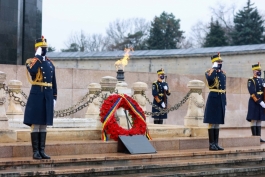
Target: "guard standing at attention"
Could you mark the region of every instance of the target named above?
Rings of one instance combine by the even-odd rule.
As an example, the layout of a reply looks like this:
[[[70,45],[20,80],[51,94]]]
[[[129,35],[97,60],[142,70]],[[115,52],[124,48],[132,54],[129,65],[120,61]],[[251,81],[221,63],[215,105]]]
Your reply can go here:
[[[251,122],[251,127],[252,135],[255,136],[261,136],[261,121],[265,121],[265,115],[264,90],[265,84],[263,79],[261,77],[261,67],[259,63],[258,64],[252,65],[253,75],[253,77],[249,78],[248,81],[248,85],[247,85],[250,96],[249,100],[248,105],[247,121]],[[260,138],[260,142],[265,142],[264,140]]]
[[[165,110],[167,106],[167,96],[171,95],[170,94],[169,88],[168,85],[165,80],[165,74],[163,69],[161,69],[157,71],[158,78],[157,81],[153,82],[152,87],[152,94],[154,98],[153,103],[154,106],[156,107],[152,106],[152,113],[153,113],[159,113],[161,109],[162,110]],[[156,115],[154,114],[152,116],[153,119],[154,117],[154,124],[163,124],[163,119],[167,119],[167,113],[165,113],[163,114]],[[159,107],[160,109],[159,111]]]
[[[224,71],[222,69],[222,63],[223,61],[220,56],[220,52],[216,55],[211,56],[212,68],[208,70],[205,72],[206,82],[209,88],[209,93],[206,104],[204,118],[204,123],[208,123],[209,125],[208,129],[209,145],[209,150],[224,150],[223,148],[218,145],[219,135],[219,124],[224,124],[225,113],[226,105],[226,75]]]
[[[56,103],[57,95],[57,87],[55,73],[55,68],[52,61],[45,56],[47,51],[47,40],[43,37],[38,39],[35,42],[35,57],[31,58],[26,61],[27,75],[29,82],[32,84],[28,100],[26,105],[23,123],[31,127],[31,140],[33,151],[33,159],[51,159],[45,152],[45,146],[46,138],[47,130],[46,132],[47,125],[53,125],[53,121],[54,107]]]

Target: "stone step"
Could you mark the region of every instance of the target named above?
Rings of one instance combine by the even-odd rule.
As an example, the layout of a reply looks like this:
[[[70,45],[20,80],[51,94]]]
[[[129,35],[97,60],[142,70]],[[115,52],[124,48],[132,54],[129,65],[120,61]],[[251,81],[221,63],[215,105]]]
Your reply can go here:
[[[116,153],[118,148],[118,143],[115,141],[109,140],[111,141],[104,142],[100,140],[90,140],[88,141],[49,141],[46,143],[46,147],[45,151],[52,156],[70,155],[93,154],[112,153]],[[157,151],[181,150],[200,149],[208,149],[208,138],[182,137],[178,138],[156,139],[149,141]],[[14,143],[0,143],[0,158],[17,157],[32,157],[32,148],[30,142],[16,142]],[[219,145],[225,148],[232,147],[260,146],[260,138],[257,136],[251,136],[249,137],[242,137],[220,138],[219,141]]]
[[[101,140],[102,129],[90,128],[48,128],[47,139],[49,141],[70,141],[91,140]],[[207,127],[192,127],[190,128],[182,126],[174,125],[160,125],[160,127],[154,124],[147,127],[149,128],[149,132],[152,138],[156,139],[157,138],[164,138],[187,137],[206,137],[208,136],[208,132]],[[14,130],[13,134],[17,135],[15,136],[16,140],[10,141],[11,142],[30,142],[30,129],[17,129],[19,130]],[[10,134],[13,132],[9,131],[8,133]],[[0,133],[0,137],[3,136]],[[2,139],[6,139],[4,136]],[[12,138],[14,137],[13,135]],[[1,138],[0,141],[1,143]]]
[[[155,154],[143,154],[133,155],[121,153],[95,154],[88,154],[76,156],[55,156],[48,160],[34,160],[30,157],[10,158],[0,158],[0,176],[43,176],[47,175],[54,176],[103,176],[116,175],[124,176],[125,174],[129,177],[133,175],[142,176],[213,176],[227,176],[232,173],[244,176],[243,174],[255,175],[258,174],[265,173],[265,158],[263,157],[265,153],[265,145],[260,146],[250,147],[227,148],[225,151],[208,151],[200,149],[173,151],[160,151]]]

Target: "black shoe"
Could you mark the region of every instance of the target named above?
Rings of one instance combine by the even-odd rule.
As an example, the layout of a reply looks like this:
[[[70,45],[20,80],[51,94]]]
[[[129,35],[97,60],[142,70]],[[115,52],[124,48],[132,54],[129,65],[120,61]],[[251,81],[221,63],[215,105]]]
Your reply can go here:
[[[32,132],[31,135],[31,140],[33,151],[33,159],[42,159],[42,158],[39,152],[39,132]]]
[[[219,129],[214,129],[214,138],[215,146],[216,146],[218,150],[224,150],[224,148],[222,148],[222,147],[218,145],[219,137]]]
[[[40,139],[39,146],[39,152],[42,158],[45,159],[50,159],[50,156],[46,155],[44,150],[45,150],[46,135],[48,133],[45,132],[39,132],[39,141]]]

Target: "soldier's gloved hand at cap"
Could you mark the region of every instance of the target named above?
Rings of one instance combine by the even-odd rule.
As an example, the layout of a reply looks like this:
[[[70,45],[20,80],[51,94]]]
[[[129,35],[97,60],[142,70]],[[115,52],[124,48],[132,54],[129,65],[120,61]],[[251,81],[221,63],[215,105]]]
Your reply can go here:
[[[165,108],[165,103],[163,101],[161,104],[162,108]]]
[[[42,48],[40,47],[38,47],[35,53],[35,56],[40,55],[41,55],[42,52]]]
[[[214,62],[212,66],[212,68],[217,69],[218,67],[218,63],[216,62]]]
[[[165,84],[165,86],[163,86],[164,90],[168,90],[168,88]]]
[[[262,100],[260,103],[260,105],[264,108],[265,108],[265,104]]]
[[[53,101],[54,105],[55,108],[56,102],[55,98]]]

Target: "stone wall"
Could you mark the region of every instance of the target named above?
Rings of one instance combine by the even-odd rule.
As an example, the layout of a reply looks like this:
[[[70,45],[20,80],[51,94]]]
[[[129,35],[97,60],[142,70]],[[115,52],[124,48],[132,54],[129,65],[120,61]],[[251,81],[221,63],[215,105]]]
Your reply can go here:
[[[99,83],[101,78],[105,76],[109,76],[116,77],[116,71],[103,71],[83,69],[69,69],[56,68],[56,72],[58,92],[58,100],[55,109],[58,110],[67,108],[77,103],[88,91],[87,87],[91,83]],[[227,108],[225,122],[225,127],[248,127],[249,123],[246,121],[247,107],[249,96],[247,88],[247,78],[227,77]],[[187,94],[189,90],[187,86],[188,82],[195,79],[201,80],[205,82],[205,79],[203,75],[190,75],[168,74],[167,81],[171,91],[171,96],[168,98],[169,106],[173,106],[181,100]],[[24,66],[8,65],[0,65],[0,71],[1,71],[7,74],[6,83],[10,80],[20,80],[22,83],[22,90],[28,95],[30,89],[30,85],[26,78],[26,69]],[[147,83],[149,87],[146,93],[149,99],[152,101],[151,88],[152,82],[156,80],[157,78],[156,74],[140,72],[125,72],[125,80],[129,88],[131,88],[133,83],[139,81]],[[166,124],[179,125],[183,125],[185,116],[187,112],[188,103],[186,103],[176,111],[169,113],[168,118],[165,122]],[[86,112],[86,108],[70,116],[73,118],[83,118]],[[208,92],[208,88],[204,88],[202,95],[205,101],[207,98]],[[151,111],[151,107],[148,103],[147,107],[147,111]]]
[[[146,58],[134,57],[133,53],[125,69],[126,72],[137,72],[156,73],[157,69],[163,68],[167,73],[174,74],[185,75],[202,75],[206,69],[211,67],[211,63],[210,58],[211,54],[205,55],[198,55],[168,56],[163,58],[163,56],[157,57],[144,57]],[[252,76],[251,65],[256,64],[260,61],[261,66],[265,67],[265,52],[254,51],[256,52],[251,52],[231,53],[221,54],[222,59],[224,60],[223,67],[229,77],[238,77],[247,78]],[[76,58],[53,58],[58,68],[66,68],[87,69],[92,70],[111,71],[115,70],[114,62],[118,59],[113,57],[107,58],[84,58],[80,59]],[[49,55],[53,56],[51,53]]]
[[[58,100],[55,109],[65,109],[77,103],[88,91],[87,87],[91,83],[99,83],[101,78],[105,76],[109,76],[116,77],[116,73],[115,69],[105,71],[84,69],[68,68],[63,69],[61,68],[56,68],[56,72],[58,92]],[[231,77],[227,77],[227,109],[226,114],[225,127],[248,127],[249,123],[245,120],[247,111],[247,105],[249,97],[248,91],[246,86],[247,82],[247,78]],[[168,99],[169,103],[169,106],[173,106],[181,100],[188,93],[189,89],[187,85],[190,80],[199,79],[197,80],[205,81],[205,79],[202,73],[194,75],[189,74],[189,75],[174,74],[172,73],[168,74],[167,80],[172,94]],[[22,90],[27,94],[29,93],[30,85],[26,78],[26,70],[25,66],[7,65],[0,65],[0,71],[5,72],[6,74],[6,83],[10,80],[20,80],[22,83]],[[142,72],[131,72],[125,71],[125,81],[130,89],[134,83],[139,81],[147,83],[148,87],[147,94],[148,98],[152,101],[151,88],[152,82],[156,80],[158,76],[154,73]],[[168,118],[165,122],[166,124],[183,125],[184,123],[184,118],[187,112],[187,102],[181,108],[176,111],[169,113]],[[86,108],[70,116],[73,118],[81,118],[85,116]],[[205,101],[208,94],[208,88],[204,88],[202,95]],[[151,111],[151,106],[147,104],[147,111]],[[206,67],[204,66],[201,70],[205,71]]]

